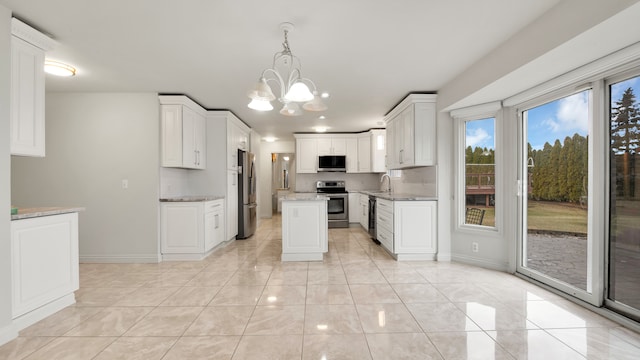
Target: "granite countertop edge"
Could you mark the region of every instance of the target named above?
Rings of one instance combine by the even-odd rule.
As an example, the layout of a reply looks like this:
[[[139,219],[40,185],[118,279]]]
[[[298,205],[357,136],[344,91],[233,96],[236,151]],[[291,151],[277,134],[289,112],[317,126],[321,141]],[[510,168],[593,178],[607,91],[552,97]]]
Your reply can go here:
[[[181,196],[162,198],[159,199],[160,202],[195,202],[212,201],[226,198],[224,196],[204,195],[199,195],[197,196]]]
[[[437,196],[421,195],[417,194],[403,193],[385,192],[378,190],[351,190],[348,192],[355,192],[383,199],[394,201],[436,201],[438,200]]]
[[[64,214],[83,211],[87,210],[83,207],[37,207],[33,208],[18,208],[18,214],[14,215],[11,215],[11,220],[19,220],[40,217]]]
[[[294,193],[281,197],[282,201],[326,201],[330,198],[327,196],[323,194],[319,194],[310,192],[311,193]]]

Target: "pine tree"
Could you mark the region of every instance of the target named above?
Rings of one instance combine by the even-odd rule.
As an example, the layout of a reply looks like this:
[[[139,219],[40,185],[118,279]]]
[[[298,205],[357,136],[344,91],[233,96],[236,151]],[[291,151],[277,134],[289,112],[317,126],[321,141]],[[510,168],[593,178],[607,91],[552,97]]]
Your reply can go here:
[[[631,188],[630,170],[631,166],[631,155],[635,153],[640,141],[639,137],[640,133],[640,109],[637,103],[633,90],[630,86],[624,92],[620,100],[617,100],[611,110],[611,119],[610,130],[611,148],[615,155],[622,155],[623,181],[623,196],[626,198],[632,197]]]

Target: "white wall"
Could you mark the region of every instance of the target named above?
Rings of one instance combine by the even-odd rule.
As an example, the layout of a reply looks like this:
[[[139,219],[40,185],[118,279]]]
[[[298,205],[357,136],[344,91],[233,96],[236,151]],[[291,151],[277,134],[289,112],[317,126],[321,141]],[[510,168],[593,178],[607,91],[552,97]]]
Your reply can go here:
[[[270,142],[262,141],[259,148],[260,148],[258,160],[259,165],[258,180],[258,202],[260,205],[260,210],[258,214],[258,218],[271,218],[272,214],[272,204],[271,183],[270,179],[272,178],[271,169],[271,153],[295,153],[295,141],[282,141]]]
[[[0,209],[9,209],[11,204],[10,177],[11,172],[10,155],[9,119],[10,115],[9,105],[10,101],[10,35],[10,24],[11,12],[0,4],[0,134],[4,134],[0,138]],[[11,315],[12,301],[11,273],[10,214],[7,210],[0,217],[0,346],[19,335],[12,325]]]
[[[24,207],[37,206],[82,206],[87,208],[79,217],[80,261],[97,262],[158,262],[159,248],[158,226],[159,212],[159,105],[156,93],[46,93],[46,158],[12,157],[12,199],[15,205]],[[128,179],[128,189],[122,189],[122,179]]]

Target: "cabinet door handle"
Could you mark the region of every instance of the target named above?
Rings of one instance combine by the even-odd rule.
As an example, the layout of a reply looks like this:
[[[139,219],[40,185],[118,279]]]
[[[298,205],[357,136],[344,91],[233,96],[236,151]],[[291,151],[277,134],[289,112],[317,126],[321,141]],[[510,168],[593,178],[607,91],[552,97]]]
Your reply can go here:
[[[215,215],[214,216],[215,220],[215,224],[214,228],[217,229],[219,228],[219,215],[217,214]]]

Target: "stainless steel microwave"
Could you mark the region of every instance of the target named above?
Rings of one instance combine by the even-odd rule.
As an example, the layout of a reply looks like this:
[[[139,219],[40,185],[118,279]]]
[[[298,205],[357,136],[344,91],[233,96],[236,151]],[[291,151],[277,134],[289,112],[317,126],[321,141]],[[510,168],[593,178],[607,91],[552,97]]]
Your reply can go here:
[[[346,172],[346,156],[342,155],[322,155],[318,157],[318,172]]]

